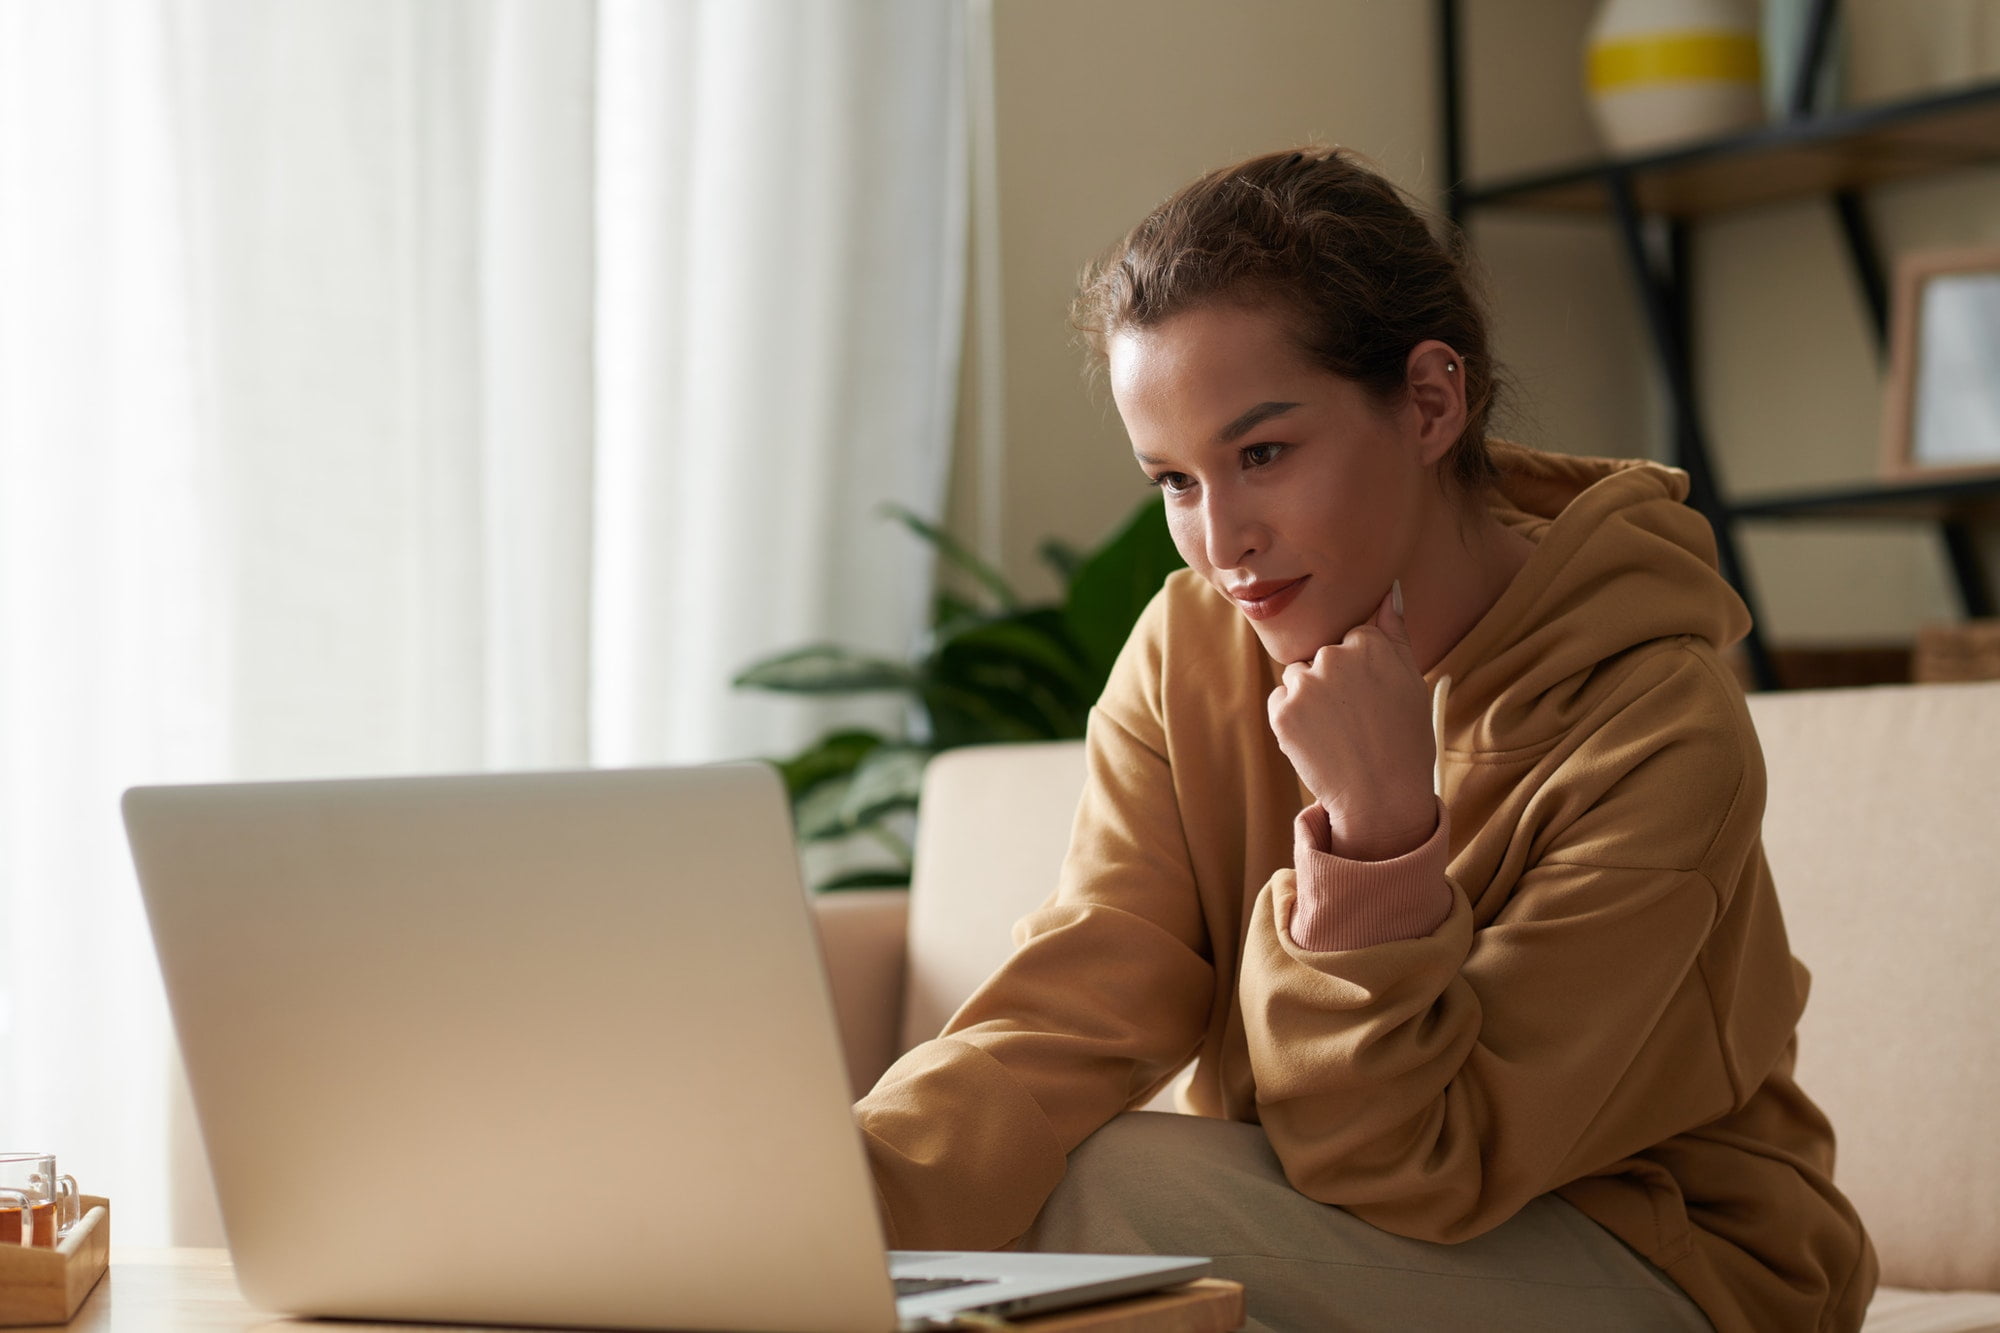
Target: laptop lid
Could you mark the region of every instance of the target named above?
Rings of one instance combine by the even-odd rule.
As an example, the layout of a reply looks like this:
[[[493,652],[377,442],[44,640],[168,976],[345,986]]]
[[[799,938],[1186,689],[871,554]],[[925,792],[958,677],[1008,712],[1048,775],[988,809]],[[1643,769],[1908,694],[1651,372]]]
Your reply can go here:
[[[124,797],[126,824],[239,1281],[252,1303],[284,1312],[351,1317],[610,1327],[877,1333],[896,1324],[871,1186],[851,1114],[827,984],[797,866],[781,784],[766,765],[137,788]]]

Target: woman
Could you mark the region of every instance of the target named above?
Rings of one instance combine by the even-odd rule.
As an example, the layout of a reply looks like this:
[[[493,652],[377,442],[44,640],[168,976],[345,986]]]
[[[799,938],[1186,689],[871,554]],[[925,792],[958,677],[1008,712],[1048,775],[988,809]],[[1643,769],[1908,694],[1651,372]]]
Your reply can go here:
[[[1075,309],[1185,561],[1136,626],[1089,725],[1087,784],[1056,894],[1018,930],[1019,950],[936,1039],[905,1056],[858,1107],[893,1244],[908,1248],[1003,1246],[1214,1254],[1219,1274],[1245,1281],[1255,1326],[1273,1329],[1828,1329],[1857,1327],[1875,1280],[1874,1256],[1854,1211],[1831,1184],[1832,1132],[1790,1077],[1807,976],[1792,958],[1761,846],[1762,762],[1740,690],[1719,654],[1748,630],[1747,610],[1716,572],[1712,536],[1679,471],[1643,462],[1558,457],[1485,439],[1494,378],[1484,321],[1455,259],[1393,187],[1339,150],[1264,155],[1201,178],[1164,203],[1085,275]],[[1192,1058],[1181,1116],[1132,1114]]]

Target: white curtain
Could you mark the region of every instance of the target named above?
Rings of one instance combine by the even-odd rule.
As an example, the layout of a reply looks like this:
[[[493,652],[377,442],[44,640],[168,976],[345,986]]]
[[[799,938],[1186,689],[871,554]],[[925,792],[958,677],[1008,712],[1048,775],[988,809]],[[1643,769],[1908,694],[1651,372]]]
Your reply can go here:
[[[925,551],[876,512],[888,500],[934,516],[942,508],[960,330],[964,211],[958,6],[924,0],[7,0],[0,4],[0,1141],[56,1148],[87,1187],[115,1196],[123,1242],[214,1242],[203,1198],[169,1191],[171,1041],[117,814],[118,792],[135,782],[689,761],[784,752],[831,719],[826,709],[730,690],[732,672],[756,656],[825,637],[901,656],[920,630],[932,571]],[[893,722],[891,704],[841,716]]]

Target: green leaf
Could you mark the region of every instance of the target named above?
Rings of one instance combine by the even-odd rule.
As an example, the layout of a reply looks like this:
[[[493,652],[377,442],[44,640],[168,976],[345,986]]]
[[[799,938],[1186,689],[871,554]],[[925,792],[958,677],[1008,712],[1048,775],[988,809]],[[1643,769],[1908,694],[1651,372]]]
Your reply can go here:
[[[817,885],[815,892],[836,892],[846,890],[877,888],[897,888],[908,887],[911,877],[909,869],[857,869],[836,876]]]
[[[934,640],[942,640],[988,618],[987,614],[970,601],[948,590],[939,590],[933,601],[931,629]]]
[[[992,593],[1000,607],[1011,611],[1019,606],[1019,599],[999,571],[981,559],[949,534],[907,509],[893,504],[884,504],[881,512],[900,521],[918,536],[931,543],[943,558],[963,569]]]
[[[971,627],[940,646],[922,668],[928,702],[956,714],[940,720],[939,745],[1006,739],[1053,739],[1082,735],[1089,706],[1095,700],[1091,669],[1070,637],[1060,610],[1043,606]]]
[[[1085,556],[1074,547],[1056,538],[1049,538],[1044,540],[1038,549],[1039,556],[1066,585],[1072,579],[1085,560]]]
[[[1090,679],[1090,666],[1068,632],[1065,618],[1053,609],[1042,608],[968,627],[940,646],[939,655],[1009,659],[1027,667],[1045,672],[1052,680],[1083,689]]]
[[[739,687],[808,694],[828,694],[879,691],[913,691],[918,687],[914,671],[902,664],[866,657],[836,645],[821,643],[761,660],[739,673],[732,683]]]
[[[849,829],[860,829],[898,810],[914,810],[918,803],[924,769],[931,753],[927,748],[901,745],[886,745],[873,750],[855,770],[842,802],[841,816]]]
[[[845,816],[846,797],[853,778],[851,774],[845,774],[817,783],[794,800],[793,811],[797,835],[801,842],[826,841],[846,836],[853,831]]]
[[[1165,518],[1164,500],[1157,498],[1147,501],[1107,543],[1084,562],[1070,582],[1064,614],[1067,626],[1091,667],[1099,691],[1117,655],[1149,600],[1158,592],[1168,575],[1184,564],[1174,546]]]
[[[976,681],[962,682],[934,677],[924,686],[923,699],[932,727],[931,746],[938,750],[966,745],[1004,741],[1049,739],[1050,732],[1037,708],[1021,694],[1005,691],[994,692]]]
[[[788,793],[795,799],[819,783],[851,773],[867,754],[884,743],[884,738],[872,731],[854,729],[831,732],[819,738],[811,747],[790,759],[778,762],[778,766],[786,782]]]
[[[990,591],[1004,609],[987,612],[972,598],[946,589],[935,594],[927,648],[913,665],[871,658],[833,644],[819,644],[771,657],[746,668],[736,679],[738,686],[810,694],[889,691],[914,695],[929,726],[916,745],[859,728],[832,732],[779,766],[786,780],[801,841],[821,842],[855,836],[872,837],[897,859],[907,859],[908,849],[884,818],[916,807],[924,763],[935,750],[976,743],[1080,736],[1114,659],[1147,602],[1180,561],[1168,531],[1161,501],[1145,503],[1103,546],[1085,556],[1053,538],[1039,548],[1043,560],[1069,577],[1065,603],[1022,607],[1002,577],[941,530],[904,509],[884,508]]]

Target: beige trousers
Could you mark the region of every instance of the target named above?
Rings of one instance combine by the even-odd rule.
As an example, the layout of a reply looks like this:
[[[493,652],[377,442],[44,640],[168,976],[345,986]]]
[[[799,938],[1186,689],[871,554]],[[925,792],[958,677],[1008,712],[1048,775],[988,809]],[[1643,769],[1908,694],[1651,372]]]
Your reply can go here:
[[[1018,1247],[1023,1250],[1213,1255],[1215,1275],[1245,1285],[1251,1330],[1261,1333],[1378,1333],[1393,1330],[1563,1333],[1568,1330],[1712,1333],[1711,1324],[1671,1279],[1566,1202],[1543,1195],[1498,1229],[1454,1246],[1418,1241],[1383,1232],[1339,1208],[1316,1203],[1289,1186],[1261,1126],[1174,1114],[1131,1112],[1113,1120],[1070,1155],[1068,1174]]]

